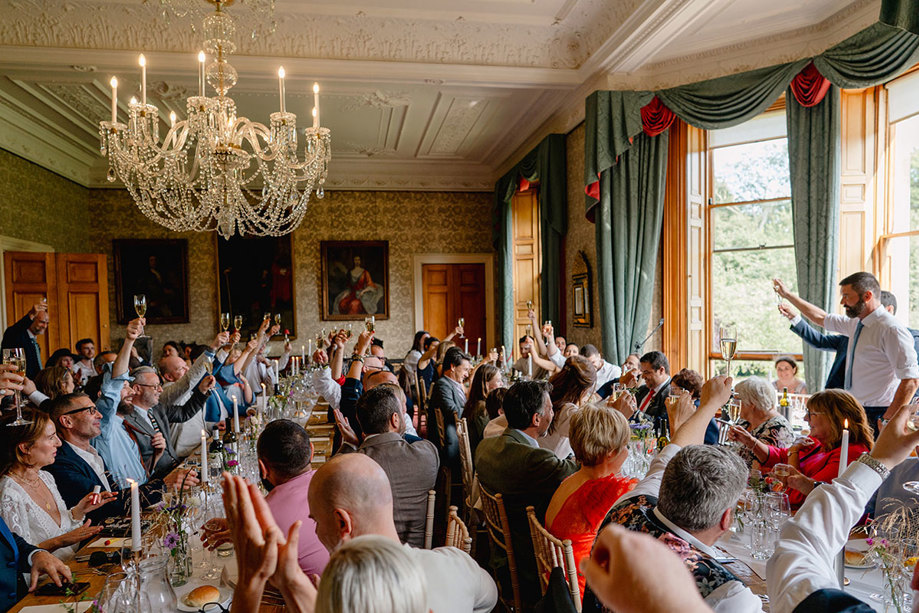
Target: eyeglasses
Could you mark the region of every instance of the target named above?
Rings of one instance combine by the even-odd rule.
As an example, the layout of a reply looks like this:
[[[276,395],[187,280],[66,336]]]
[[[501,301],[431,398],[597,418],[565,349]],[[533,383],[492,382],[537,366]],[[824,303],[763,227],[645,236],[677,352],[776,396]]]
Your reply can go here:
[[[812,416],[813,415],[821,415],[825,414],[824,412],[820,412],[812,411],[808,409],[809,410],[806,410],[804,418],[806,419]]]
[[[146,387],[149,387],[162,390],[163,388],[162,384],[159,383],[155,384],[147,384],[139,383],[135,382],[135,385]]]
[[[63,415],[70,415],[78,413],[85,411],[90,411],[94,413],[99,413],[94,405],[74,409],[64,413]]]

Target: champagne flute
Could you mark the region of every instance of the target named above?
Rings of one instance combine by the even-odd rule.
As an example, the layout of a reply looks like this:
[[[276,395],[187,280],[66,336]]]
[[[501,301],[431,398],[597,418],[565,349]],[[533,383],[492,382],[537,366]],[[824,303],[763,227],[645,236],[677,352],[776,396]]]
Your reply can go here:
[[[680,399],[682,391],[678,390],[671,389],[668,396],[665,400],[666,407],[670,410],[673,410],[678,403]]]
[[[464,328],[465,324],[465,320],[464,317],[460,317],[459,319],[458,317],[458,325],[460,328]]]
[[[145,294],[137,294],[133,296],[135,312],[139,318],[143,318],[146,314],[147,306],[146,298]]]
[[[241,315],[236,315],[233,320],[233,325],[235,330],[238,332],[241,328],[243,321],[243,316]],[[229,316],[229,314],[226,315]]]
[[[727,376],[731,377],[731,362],[736,352],[737,344],[737,339],[736,328],[733,326],[720,326],[720,346],[722,357],[727,363]]]
[[[25,377],[26,367],[26,362],[25,353],[23,348],[5,348],[2,355],[3,363],[12,365],[15,369],[14,374]],[[18,389],[15,393],[16,420],[6,425],[15,426],[25,425],[33,423],[29,420],[22,419],[22,410],[21,393]]]
[[[344,330],[346,337],[347,341],[351,339],[353,335],[353,325],[352,323],[348,323],[346,328]]]
[[[274,316],[274,321],[276,325],[280,326],[281,324],[281,314],[277,312]]]
[[[739,398],[734,398],[729,401],[728,406],[729,415],[730,419],[732,425],[736,425],[740,418],[741,411],[742,407],[742,402]]]
[[[370,317],[365,319],[364,324],[365,322],[365,327],[368,332],[373,333],[375,330],[375,316]]]
[[[533,309],[533,304],[532,300],[527,300],[526,303],[527,310],[530,311]]]
[[[228,331],[230,324],[230,313],[220,313],[220,326],[221,330],[225,332]]]

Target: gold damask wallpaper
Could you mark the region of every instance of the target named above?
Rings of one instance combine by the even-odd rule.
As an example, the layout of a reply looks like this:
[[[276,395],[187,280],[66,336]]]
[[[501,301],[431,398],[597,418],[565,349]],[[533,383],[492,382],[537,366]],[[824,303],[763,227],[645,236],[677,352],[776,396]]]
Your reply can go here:
[[[426,253],[491,253],[491,193],[368,192],[328,191],[324,200],[312,200],[305,218],[293,236],[297,317],[297,328],[301,339],[316,335],[321,327],[332,328],[332,323],[319,320],[319,242],[323,240],[387,240],[390,244],[390,320],[377,322],[378,336],[386,342],[387,355],[400,358],[408,351],[415,329],[413,318],[412,255]],[[150,326],[147,332],[154,337],[157,353],[165,339],[204,342],[217,332],[216,254],[214,233],[172,233],[148,221],[135,208],[128,193],[122,190],[91,190],[90,195],[92,218],[92,250],[111,255],[113,238],[140,238],[183,237],[189,239],[189,275],[191,320],[189,324]],[[113,311],[111,315],[113,340],[122,336]],[[110,290],[114,296],[114,270],[110,260]]]
[[[0,148],[0,235],[46,244],[60,252],[88,252],[89,223],[87,190],[71,181]]]

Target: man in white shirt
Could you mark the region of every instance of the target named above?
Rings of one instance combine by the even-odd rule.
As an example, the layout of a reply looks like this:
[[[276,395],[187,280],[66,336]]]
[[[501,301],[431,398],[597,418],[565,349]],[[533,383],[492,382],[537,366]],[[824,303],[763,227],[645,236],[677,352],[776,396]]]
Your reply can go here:
[[[602,356],[599,350],[593,344],[585,344],[580,350],[580,355],[588,359],[597,371],[596,389],[598,389],[610,380],[617,379],[621,376],[621,368],[606,361]]]
[[[80,359],[74,362],[73,370],[76,375],[75,379],[79,385],[85,385],[89,379],[97,375],[93,362],[96,354],[94,342],[90,338],[85,338],[77,341],[75,345],[76,353]]]
[[[316,520],[316,535],[331,553],[341,544],[361,535],[374,534],[399,542],[399,536],[395,526],[391,486],[384,471],[377,462],[362,454],[342,454],[334,457],[318,469],[309,486],[309,504],[311,517]],[[490,612],[497,602],[497,588],[491,577],[469,556],[460,550],[452,547],[441,547],[429,550],[403,545],[407,553],[422,566],[426,579],[428,600],[427,609],[437,613]]]
[[[715,612],[732,613],[758,612],[762,610],[762,601],[726,567],[717,561],[718,554],[712,545],[732,526],[734,508],[747,483],[748,470],[745,463],[731,449],[702,444],[710,420],[730,397],[732,380],[724,377],[717,377],[704,384],[700,407],[672,436],[672,442],[655,458],[646,476],[635,488],[617,501],[603,522],[604,526],[614,522],[634,531],[645,532],[657,537],[679,554],[693,574],[697,588],[707,603]],[[584,598],[584,611],[600,609],[589,583]]]
[[[880,299],[881,291],[877,279],[868,272],[857,272],[840,281],[841,304],[844,308],[846,315],[831,314],[789,292],[781,280],[773,279],[774,289],[800,310],[802,315],[831,332],[835,332],[849,337],[844,386],[864,407],[869,420],[877,435],[880,420],[886,420],[893,416],[900,407],[908,403],[919,387],[919,367],[912,334],[883,307]]]

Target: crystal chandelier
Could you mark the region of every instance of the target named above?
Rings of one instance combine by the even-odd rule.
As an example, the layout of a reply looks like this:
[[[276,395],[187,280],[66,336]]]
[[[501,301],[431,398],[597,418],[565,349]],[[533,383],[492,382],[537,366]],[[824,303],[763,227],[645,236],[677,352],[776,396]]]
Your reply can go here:
[[[101,153],[109,159],[108,181],[121,180],[142,212],[153,221],[174,231],[216,231],[226,239],[234,235],[279,236],[292,232],[302,221],[312,192],[321,200],[331,154],[329,129],[319,127],[318,84],[314,84],[313,124],[301,131],[305,142],[303,159],[299,158],[296,115],[285,110],[284,69],[279,69],[280,112],[271,113],[269,127],[237,115],[235,102],[226,94],[237,82],[237,72],[226,58],[236,50],[234,19],[223,10],[233,0],[208,0],[217,10],[204,19],[205,50],[199,53],[198,95],[187,99],[187,119],[180,121],[170,112],[170,126],[161,142],[159,109],[146,101],[146,60],[141,54],[141,101],[131,99],[127,124],[117,122],[117,79],[112,77],[112,120],[100,122]],[[205,82],[216,92],[214,96],[205,96]]]

